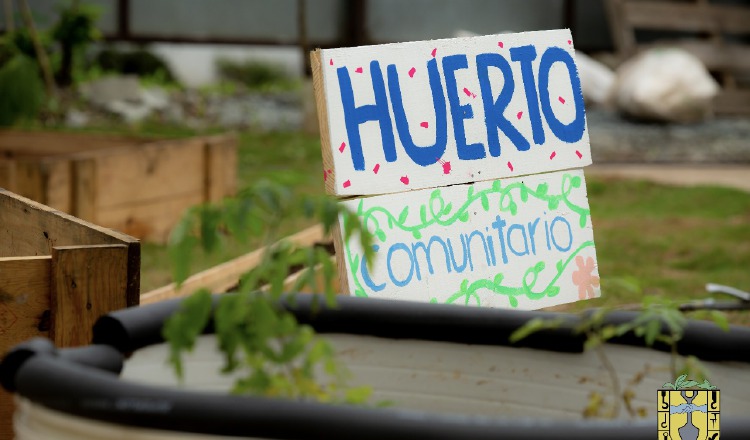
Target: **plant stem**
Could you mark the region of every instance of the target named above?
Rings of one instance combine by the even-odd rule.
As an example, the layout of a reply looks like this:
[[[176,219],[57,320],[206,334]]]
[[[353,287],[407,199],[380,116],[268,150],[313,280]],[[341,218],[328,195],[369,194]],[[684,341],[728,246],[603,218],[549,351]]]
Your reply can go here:
[[[618,375],[614,367],[604,352],[603,345],[598,345],[595,350],[600,361],[607,371],[611,380],[614,397],[614,405],[612,418],[618,418],[620,409],[622,396]]]
[[[29,30],[30,35],[32,40],[39,64],[42,71],[48,95],[54,99],[56,96],[56,88],[52,73],[48,56],[41,43],[38,32],[36,30],[32,15],[27,0],[19,0],[21,14],[26,26]]]

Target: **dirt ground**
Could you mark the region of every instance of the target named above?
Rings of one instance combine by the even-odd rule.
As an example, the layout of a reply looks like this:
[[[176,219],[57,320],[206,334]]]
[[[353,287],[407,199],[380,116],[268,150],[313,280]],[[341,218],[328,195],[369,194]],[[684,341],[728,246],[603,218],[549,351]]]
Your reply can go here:
[[[616,177],[640,179],[671,185],[691,186],[700,185],[710,185],[730,187],[750,192],[750,164],[737,165],[721,164],[709,164],[705,165],[691,164],[595,164],[585,169],[587,175]]]

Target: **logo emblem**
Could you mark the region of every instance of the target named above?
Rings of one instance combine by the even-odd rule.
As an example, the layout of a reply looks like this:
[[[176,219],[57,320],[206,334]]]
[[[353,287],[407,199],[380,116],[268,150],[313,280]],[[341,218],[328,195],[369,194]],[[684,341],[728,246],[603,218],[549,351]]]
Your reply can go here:
[[[682,375],[676,379],[674,383],[665,383],[661,389],[657,391],[658,425],[658,440],[720,440],[720,391],[706,380],[702,383],[687,379],[687,375]]]

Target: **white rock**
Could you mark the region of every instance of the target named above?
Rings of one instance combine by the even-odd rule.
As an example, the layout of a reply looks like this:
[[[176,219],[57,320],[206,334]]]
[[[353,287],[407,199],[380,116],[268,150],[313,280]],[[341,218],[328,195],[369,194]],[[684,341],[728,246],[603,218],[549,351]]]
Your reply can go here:
[[[641,119],[677,122],[692,122],[707,118],[712,112],[712,101],[719,91],[719,86],[698,58],[683,50],[670,48],[648,50],[630,59],[618,69],[614,98],[618,110],[627,115]]]

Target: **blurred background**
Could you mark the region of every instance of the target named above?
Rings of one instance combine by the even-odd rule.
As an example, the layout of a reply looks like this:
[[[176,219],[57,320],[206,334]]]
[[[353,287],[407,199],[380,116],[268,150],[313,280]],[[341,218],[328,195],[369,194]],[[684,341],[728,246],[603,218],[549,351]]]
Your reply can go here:
[[[311,49],[562,28],[571,29],[585,98],[594,165],[586,170],[603,286],[602,304],[629,304],[648,294],[687,299],[705,298],[705,283],[716,282],[750,290],[750,2],[741,0],[640,1],[636,0],[408,0],[0,0],[0,186],[80,217],[143,238],[142,293],[171,282],[165,243],[183,210],[197,203],[216,201],[265,178],[303,192],[322,193],[321,153],[308,54]],[[89,169],[79,163],[82,154],[94,163],[92,200],[85,199],[75,182]],[[252,250],[229,245],[221,255],[202,258],[196,272]],[[98,158],[109,150],[123,152],[116,160]],[[307,226],[302,219],[288,227],[289,234]]]

